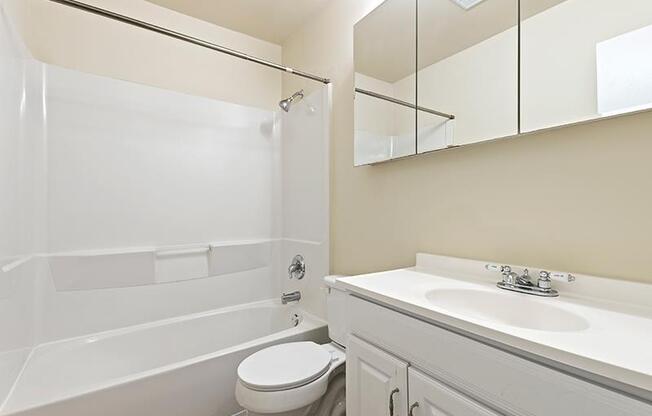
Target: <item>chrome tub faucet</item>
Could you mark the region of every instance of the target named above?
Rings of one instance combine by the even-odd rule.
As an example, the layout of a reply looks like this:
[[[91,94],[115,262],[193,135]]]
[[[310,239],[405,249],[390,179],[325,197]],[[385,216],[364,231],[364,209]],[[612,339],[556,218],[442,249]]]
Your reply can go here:
[[[298,302],[301,298],[301,292],[299,291],[296,291],[288,293],[283,293],[281,297],[281,301],[284,305],[289,303],[290,302]]]

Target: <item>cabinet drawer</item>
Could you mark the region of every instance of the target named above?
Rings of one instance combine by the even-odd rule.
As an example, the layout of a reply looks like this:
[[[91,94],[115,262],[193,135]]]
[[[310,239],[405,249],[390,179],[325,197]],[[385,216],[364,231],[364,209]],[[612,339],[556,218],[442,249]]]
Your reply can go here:
[[[406,315],[353,296],[348,296],[348,325],[350,332],[387,350],[449,385],[494,408],[511,415],[553,416],[648,416],[652,415],[652,406],[645,403],[521,358]]]

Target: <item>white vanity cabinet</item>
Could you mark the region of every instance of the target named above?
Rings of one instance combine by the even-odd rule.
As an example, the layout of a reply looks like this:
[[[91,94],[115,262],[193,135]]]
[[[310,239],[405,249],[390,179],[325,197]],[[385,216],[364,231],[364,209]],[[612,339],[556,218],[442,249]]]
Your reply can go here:
[[[393,399],[395,416],[585,416],[652,416],[652,405],[591,382],[586,381],[468,337],[374,302],[350,295],[347,302],[347,325],[349,333],[349,345],[347,351],[347,416],[390,416],[389,403]],[[409,410],[415,402],[419,406]]]
[[[489,410],[463,395],[417,370],[413,368],[409,368],[408,373],[408,381],[409,416],[499,416],[499,414]]]
[[[348,340],[346,370],[347,396],[347,415],[406,416],[407,402],[408,363],[398,359],[376,347],[352,335]],[[394,410],[390,412],[390,406]]]
[[[351,336],[347,353],[347,415],[410,416],[499,416],[492,412],[434,379],[411,367],[406,362],[355,336]]]

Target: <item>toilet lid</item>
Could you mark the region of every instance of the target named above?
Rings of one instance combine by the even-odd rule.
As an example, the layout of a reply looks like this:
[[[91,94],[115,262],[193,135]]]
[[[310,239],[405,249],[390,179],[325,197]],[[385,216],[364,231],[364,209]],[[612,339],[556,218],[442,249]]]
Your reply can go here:
[[[285,390],[302,386],[317,379],[327,372],[330,366],[331,356],[327,350],[313,342],[294,342],[268,347],[253,354],[241,362],[238,368],[238,377],[245,386],[254,390],[265,391],[272,391]]]

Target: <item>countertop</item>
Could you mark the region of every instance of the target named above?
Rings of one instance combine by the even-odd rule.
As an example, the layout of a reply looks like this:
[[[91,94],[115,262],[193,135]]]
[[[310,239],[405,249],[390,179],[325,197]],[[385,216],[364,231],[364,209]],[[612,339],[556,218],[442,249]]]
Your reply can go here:
[[[544,298],[502,290],[495,286],[501,275],[489,274],[484,269],[485,262],[421,254],[416,267],[336,279],[337,287],[400,311],[471,334],[542,359],[547,365],[551,362],[596,376],[614,387],[647,400],[652,400],[652,305],[646,303],[647,299],[652,302],[652,285],[583,276],[577,276],[579,290],[571,284],[556,284],[562,295],[555,298]],[[436,300],[427,295],[440,290],[469,290],[484,292],[489,296],[518,297],[521,305],[527,306],[526,310],[513,310],[515,314],[526,314],[522,319],[527,319],[528,311],[549,305],[581,317],[587,324],[572,330],[541,330],[509,325],[480,315],[451,309],[438,305]]]

